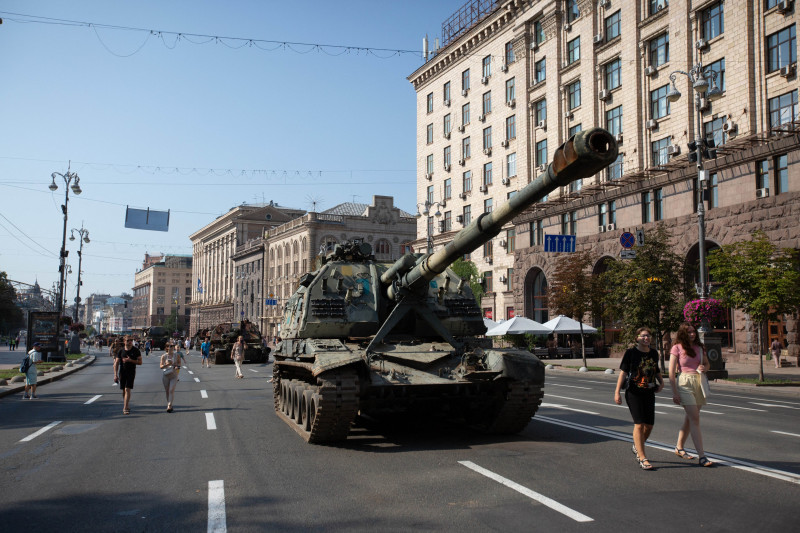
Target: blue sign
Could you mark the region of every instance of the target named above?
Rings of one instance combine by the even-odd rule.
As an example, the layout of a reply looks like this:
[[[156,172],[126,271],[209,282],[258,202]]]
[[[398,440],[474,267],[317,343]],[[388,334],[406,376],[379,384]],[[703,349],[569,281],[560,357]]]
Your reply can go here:
[[[629,232],[623,232],[620,238],[620,242],[623,248],[628,249],[632,248],[635,243],[635,238],[633,234]]]
[[[265,301],[265,306],[276,306],[277,304],[277,299],[271,298],[267,298]]]
[[[576,237],[573,235],[545,235],[544,246],[544,252],[566,252],[570,253],[575,251]]]
[[[197,283],[197,290],[200,294],[201,293],[203,292],[203,288],[202,283],[200,278],[198,278]]]

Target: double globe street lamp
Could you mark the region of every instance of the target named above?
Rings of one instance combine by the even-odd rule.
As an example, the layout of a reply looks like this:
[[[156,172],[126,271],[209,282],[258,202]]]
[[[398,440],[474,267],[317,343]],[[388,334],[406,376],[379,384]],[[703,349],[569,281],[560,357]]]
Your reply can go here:
[[[78,276],[77,280],[75,304],[73,316],[73,322],[78,322],[79,316],[79,308],[81,300],[80,295],[80,289],[82,284],[81,277],[82,272],[81,268],[82,260],[82,251],[84,243],[88,244],[90,242],[88,230],[84,228],[82,223],[81,229],[76,229],[74,228],[71,230],[70,241],[75,241],[75,232],[77,232],[80,245],[78,253],[79,260],[78,265]]]
[[[55,181],[57,176],[63,179],[65,184],[65,202],[61,206],[63,217],[63,226],[62,245],[60,253],[58,298],[57,303],[58,318],[57,339],[58,353],[61,354],[62,347],[61,338],[62,329],[61,322],[61,317],[64,311],[64,298],[66,275],[66,258],[68,254],[66,247],[68,213],[69,191],[71,187],[74,194],[79,195],[82,191],[79,184],[80,179],[77,173],[69,171],[65,174],[55,172],[51,173],[52,181],[48,188],[54,192],[59,188]]]
[[[441,216],[440,208],[444,205],[437,201],[429,201],[427,200],[423,203],[417,203],[417,218],[424,216],[427,218],[426,223],[427,236],[426,243],[427,253],[433,253],[432,225],[432,221],[430,218],[431,211],[435,206],[436,210],[433,214],[437,218]],[[420,212],[420,205],[423,208]]]

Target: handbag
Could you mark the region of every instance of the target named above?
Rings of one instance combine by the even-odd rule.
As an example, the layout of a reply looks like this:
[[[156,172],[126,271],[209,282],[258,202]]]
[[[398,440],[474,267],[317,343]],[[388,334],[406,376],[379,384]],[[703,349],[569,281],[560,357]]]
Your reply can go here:
[[[710,396],[710,389],[707,376],[705,372],[699,372],[700,378],[700,384],[702,393],[705,399]],[[704,359],[706,355],[704,347],[703,352]],[[704,362],[701,360],[701,364]]]
[[[175,375],[175,369],[174,367],[171,367],[163,369],[163,376],[167,377],[171,377]]]

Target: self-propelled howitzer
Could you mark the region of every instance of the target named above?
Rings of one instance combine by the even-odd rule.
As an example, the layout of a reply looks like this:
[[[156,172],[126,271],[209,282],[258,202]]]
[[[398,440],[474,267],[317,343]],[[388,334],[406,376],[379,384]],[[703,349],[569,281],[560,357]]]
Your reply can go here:
[[[445,414],[492,433],[514,433],[523,430],[541,403],[544,391],[544,365],[528,350],[496,348],[480,336],[487,330],[469,285],[448,268],[453,262],[498,235],[505,224],[554,190],[577,179],[589,177],[611,164],[617,157],[617,147],[612,135],[598,127],[578,133],[558,149],[546,171],[492,213],[484,213],[455,235],[450,243],[430,255],[408,254],[393,263],[376,262],[368,243],[340,243],[323,259],[320,269],[302,276],[299,287],[287,302],[273,372],[275,412],[309,442],[320,443],[346,439],[357,413],[378,416],[384,412],[405,411],[422,414]]]

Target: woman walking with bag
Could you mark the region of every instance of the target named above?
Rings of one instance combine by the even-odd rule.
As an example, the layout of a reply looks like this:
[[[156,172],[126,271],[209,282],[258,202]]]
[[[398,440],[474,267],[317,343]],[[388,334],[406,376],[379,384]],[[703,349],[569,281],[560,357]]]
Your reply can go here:
[[[696,329],[690,323],[684,323],[679,327],[676,337],[676,342],[670,353],[669,378],[675,404],[682,405],[685,411],[684,421],[679,431],[675,454],[684,459],[695,459],[683,449],[690,433],[699,458],[699,465],[706,467],[715,466],[705,455],[700,424],[700,408],[707,403],[703,388],[702,380],[707,379],[702,375],[708,367],[708,360],[706,356],[704,346],[697,339]]]
[[[237,342],[233,345],[231,355],[236,367],[236,378],[244,378],[241,367],[242,363],[244,359],[244,354],[245,344],[243,340],[243,336],[239,336]]]
[[[165,389],[167,404],[167,413],[173,412],[173,404],[175,391],[178,380],[178,376],[181,365],[181,356],[180,352],[175,352],[174,344],[168,343],[165,348],[165,353],[161,356],[160,367],[163,373],[162,380]]]
[[[652,338],[651,330],[646,327],[640,327],[636,332],[636,346],[627,350],[624,355],[620,365],[620,373],[616,387],[614,399],[617,404],[622,404],[620,392],[625,382],[625,398],[634,422],[632,451],[637,457],[640,467],[644,470],[653,470],[652,466],[646,457],[645,444],[651,433],[654,424],[655,408],[655,394],[663,389],[664,384],[658,364],[658,352],[650,346]]]

